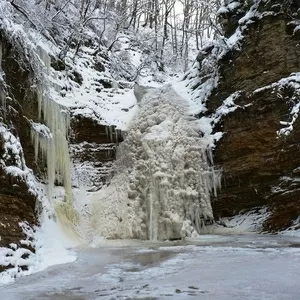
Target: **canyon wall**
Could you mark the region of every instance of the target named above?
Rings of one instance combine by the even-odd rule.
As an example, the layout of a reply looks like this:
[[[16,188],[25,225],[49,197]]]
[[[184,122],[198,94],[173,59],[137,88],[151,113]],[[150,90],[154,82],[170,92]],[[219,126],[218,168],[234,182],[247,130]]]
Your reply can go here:
[[[217,58],[218,76],[218,85],[212,91],[206,102],[207,111],[205,115],[214,115],[225,99],[234,94],[234,111],[223,116],[213,129],[224,133],[214,152],[215,163],[223,169],[223,187],[213,205],[216,218],[232,216],[242,211],[267,206],[271,214],[264,224],[264,230],[271,231],[281,230],[291,226],[293,221],[299,216],[300,210],[300,143],[300,122],[298,118],[298,114],[300,99],[300,69],[300,4],[296,1],[277,1],[229,1],[228,5],[220,11],[219,17],[226,37],[229,44],[233,41],[234,45],[226,45],[227,49]],[[200,63],[212,53],[212,48],[200,53],[198,57]]]

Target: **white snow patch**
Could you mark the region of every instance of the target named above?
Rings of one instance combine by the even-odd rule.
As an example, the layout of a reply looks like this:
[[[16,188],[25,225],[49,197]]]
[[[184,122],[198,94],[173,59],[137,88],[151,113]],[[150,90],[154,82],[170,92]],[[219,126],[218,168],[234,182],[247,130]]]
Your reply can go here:
[[[252,233],[256,233],[261,231],[263,222],[268,218],[269,214],[267,208],[261,208],[258,210],[253,210],[246,213],[241,213],[237,215],[232,217],[222,218],[216,223],[205,228],[207,233],[220,234],[239,234]]]
[[[285,230],[279,233],[285,236],[298,237],[300,238],[300,214],[299,217],[295,220],[293,222],[292,226]]]
[[[288,118],[290,119],[287,121],[279,121],[280,125],[285,126],[278,130],[277,134],[279,137],[283,135],[288,136],[293,130],[293,125],[296,121],[298,119],[300,107],[300,74],[299,72],[293,73],[289,76],[271,84],[257,89],[253,93],[255,94],[264,91],[268,89],[273,90],[278,89],[277,97],[285,101],[280,93],[280,89],[287,87],[294,89],[294,94],[291,99],[292,105]]]

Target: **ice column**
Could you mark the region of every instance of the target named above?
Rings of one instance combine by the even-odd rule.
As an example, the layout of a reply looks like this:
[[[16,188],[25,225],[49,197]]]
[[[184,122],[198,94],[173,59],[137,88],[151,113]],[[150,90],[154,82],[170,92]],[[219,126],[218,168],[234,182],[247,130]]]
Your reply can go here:
[[[64,186],[65,192],[64,201],[55,205],[55,211],[61,223],[71,222],[74,225],[77,221],[77,215],[73,208],[73,201],[71,179],[71,162],[70,158],[67,138],[70,124],[69,114],[63,110],[63,107],[48,97],[46,92],[47,88],[42,85],[40,82],[37,87],[38,112],[38,116],[47,126],[41,124],[33,126],[32,137],[34,141],[35,151],[35,157],[37,160],[39,152],[46,159],[47,165],[48,189],[48,195],[50,202],[53,202],[53,190],[56,182]],[[46,51],[39,47],[38,50],[38,54],[44,65],[45,74],[49,76],[50,70],[50,58]]]

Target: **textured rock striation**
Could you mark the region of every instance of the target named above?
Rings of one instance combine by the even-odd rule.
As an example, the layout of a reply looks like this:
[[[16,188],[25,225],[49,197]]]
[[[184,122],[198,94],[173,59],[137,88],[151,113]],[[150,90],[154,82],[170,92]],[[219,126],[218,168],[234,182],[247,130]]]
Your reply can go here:
[[[209,117],[214,116],[225,100],[234,95],[233,109],[214,124],[214,132],[223,131],[223,136],[217,144],[214,153],[215,164],[223,168],[223,188],[214,204],[214,213],[216,217],[232,216],[242,211],[264,206],[269,208],[270,214],[264,225],[264,230],[276,231],[288,228],[300,213],[300,142],[300,123],[298,116],[300,97],[300,25],[300,6],[298,1],[277,1],[230,1],[219,11],[221,23],[225,34],[224,45],[220,46],[213,45],[203,50],[198,57],[201,76],[199,86],[205,82],[204,75],[210,72],[204,68],[205,60],[211,59],[218,69],[217,73],[210,73],[210,81],[214,77],[215,86],[208,95],[206,105],[207,110],[205,115]]]
[[[116,158],[116,146],[123,141],[123,137],[121,131],[117,130],[115,126],[108,126],[100,124],[96,120],[78,115],[71,118],[71,129],[72,133],[70,137],[70,144],[72,159],[74,166],[74,170],[78,181],[78,185],[85,186],[90,191],[94,191],[98,190],[111,179],[113,172],[113,163]]]

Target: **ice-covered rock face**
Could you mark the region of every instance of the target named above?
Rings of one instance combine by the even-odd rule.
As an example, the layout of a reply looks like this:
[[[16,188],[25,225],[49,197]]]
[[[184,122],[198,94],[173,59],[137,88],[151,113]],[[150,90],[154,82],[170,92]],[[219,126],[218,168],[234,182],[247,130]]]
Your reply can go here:
[[[91,226],[99,235],[112,238],[136,238],[156,240],[177,239],[199,233],[203,224],[213,221],[213,216],[209,193],[215,192],[220,184],[220,174],[213,167],[207,156],[207,146],[202,138],[195,119],[187,116],[183,100],[172,90],[170,85],[156,91],[150,91],[141,100],[140,112],[133,121],[124,142],[118,149],[118,156],[116,164],[117,173],[109,187],[94,194],[91,200]]]

